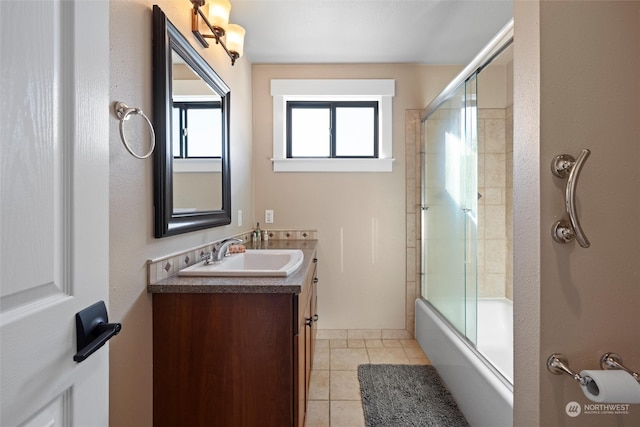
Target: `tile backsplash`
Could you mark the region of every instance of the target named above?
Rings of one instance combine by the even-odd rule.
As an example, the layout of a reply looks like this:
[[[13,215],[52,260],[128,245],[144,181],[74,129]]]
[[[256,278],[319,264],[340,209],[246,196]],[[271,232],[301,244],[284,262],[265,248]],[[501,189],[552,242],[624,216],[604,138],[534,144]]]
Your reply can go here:
[[[223,241],[229,238],[236,238],[240,239],[248,245],[252,245],[252,232],[248,231],[235,235],[226,237],[222,239],[181,252],[150,260],[147,261],[147,283],[152,284],[177,274],[179,270],[201,261],[202,257],[207,253],[214,251]],[[267,230],[270,240],[317,240],[317,230],[290,230]]]

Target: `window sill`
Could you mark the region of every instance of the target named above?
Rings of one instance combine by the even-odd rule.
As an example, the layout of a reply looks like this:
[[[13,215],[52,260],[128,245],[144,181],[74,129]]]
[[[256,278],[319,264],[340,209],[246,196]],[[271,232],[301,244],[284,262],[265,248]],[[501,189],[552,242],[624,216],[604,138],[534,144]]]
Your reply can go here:
[[[393,158],[379,159],[306,159],[298,158],[296,159],[272,159],[274,172],[392,172]]]

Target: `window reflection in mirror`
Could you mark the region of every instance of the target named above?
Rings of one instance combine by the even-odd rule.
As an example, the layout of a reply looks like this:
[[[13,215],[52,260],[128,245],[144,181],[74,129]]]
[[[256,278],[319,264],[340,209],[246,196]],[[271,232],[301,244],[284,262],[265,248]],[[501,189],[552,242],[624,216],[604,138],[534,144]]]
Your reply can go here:
[[[216,210],[222,209],[222,179],[221,166],[222,144],[222,98],[194,72],[176,52],[172,50],[172,136],[173,166],[173,213],[179,213]]]

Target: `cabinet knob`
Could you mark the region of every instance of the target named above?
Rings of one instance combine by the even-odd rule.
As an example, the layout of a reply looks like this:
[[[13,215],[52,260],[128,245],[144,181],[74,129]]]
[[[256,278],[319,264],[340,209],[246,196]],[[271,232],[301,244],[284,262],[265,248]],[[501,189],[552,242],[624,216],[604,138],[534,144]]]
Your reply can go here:
[[[317,263],[318,261],[317,257],[316,259],[315,257],[313,260],[313,263]]]
[[[310,317],[311,318],[307,318],[305,322],[306,326],[307,326],[311,327],[314,320],[314,319]]]
[[[318,281],[319,281],[317,277],[316,276],[313,280],[313,283],[318,283]]]

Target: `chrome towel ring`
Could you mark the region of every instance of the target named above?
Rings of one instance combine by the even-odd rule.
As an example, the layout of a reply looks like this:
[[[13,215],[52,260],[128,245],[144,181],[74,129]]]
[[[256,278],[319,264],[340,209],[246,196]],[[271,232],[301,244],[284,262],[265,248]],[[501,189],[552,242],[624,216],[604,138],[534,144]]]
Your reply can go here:
[[[139,159],[146,159],[152,154],[155,148],[155,132],[152,124],[148,117],[138,108],[131,108],[122,102],[116,102],[114,105],[114,109],[116,116],[120,119],[119,130],[122,141],[125,147],[130,154]],[[139,115],[144,118],[149,127],[151,138],[150,150],[144,155],[137,155],[131,148],[126,139],[124,132],[124,122],[130,118],[130,115]]]

